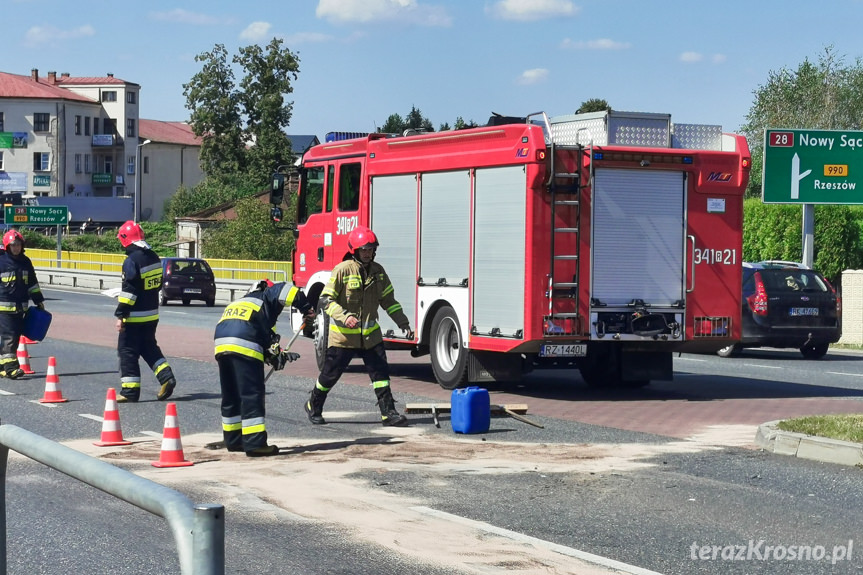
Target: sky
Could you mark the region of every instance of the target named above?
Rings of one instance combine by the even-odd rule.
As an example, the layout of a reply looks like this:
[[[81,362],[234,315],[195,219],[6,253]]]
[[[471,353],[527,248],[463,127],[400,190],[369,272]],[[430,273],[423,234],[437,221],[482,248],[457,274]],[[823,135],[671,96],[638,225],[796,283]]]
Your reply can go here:
[[[231,58],[243,47],[255,44],[265,47],[274,37],[299,57],[299,74],[286,98],[294,103],[288,134],[324,136],[329,131],[374,132],[394,113],[406,116],[414,106],[435,126],[454,124],[457,118],[484,124],[493,112],[516,117],[542,111],[551,116],[573,113],[586,99],[601,98],[620,111],[668,113],[675,123],[718,124],[730,132],[744,124],[756,90],[767,82],[770,73],[796,69],[804,60],[817,61],[829,45],[850,65],[863,55],[863,0],[832,0],[823,4],[790,0],[292,0],[108,2],[104,0],[3,0],[6,44],[0,71],[28,76],[32,69],[87,77],[112,75],[140,85],[140,118],[167,121],[189,120],[182,86],[203,68],[194,58],[222,44]]]

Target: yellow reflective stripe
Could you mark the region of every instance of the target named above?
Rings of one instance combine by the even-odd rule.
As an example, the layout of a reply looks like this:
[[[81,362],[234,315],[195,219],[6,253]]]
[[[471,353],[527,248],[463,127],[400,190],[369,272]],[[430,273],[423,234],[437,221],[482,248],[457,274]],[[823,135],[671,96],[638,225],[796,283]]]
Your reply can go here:
[[[215,345],[215,354],[217,355],[221,353],[234,353],[259,360],[263,362],[265,358],[261,352],[240,345],[228,343]]]
[[[381,295],[383,297],[393,292],[394,290],[393,286],[391,284],[386,288],[384,289]]]
[[[336,292],[333,288],[328,285],[322,292],[321,295],[324,296],[328,296],[332,298],[338,297]]]
[[[391,386],[390,385],[390,381],[388,380],[384,380],[380,381],[376,381],[372,382],[372,385],[374,389],[378,389]]]
[[[154,272],[161,274],[162,267],[161,262],[157,262],[140,268],[141,275],[142,277],[154,275]]]
[[[360,328],[349,328],[345,326],[340,326],[334,323],[330,325],[330,330],[343,334],[347,335],[356,334],[360,334],[361,332]]]
[[[332,388],[325,387],[318,381],[316,381],[315,387],[320,391],[327,392]]]
[[[29,291],[32,295],[32,293],[41,292],[40,286],[37,282],[30,287]]]
[[[291,284],[286,284],[281,291],[279,296],[279,300],[286,306],[290,304],[294,299],[299,289]]]
[[[222,425],[223,431],[229,432],[234,431],[238,431],[242,429],[241,423],[237,422],[238,423],[224,423],[224,421]]]
[[[375,331],[380,329],[380,327],[378,323],[373,326],[365,329],[364,328],[362,332],[364,336],[368,335],[374,332]]]
[[[16,304],[7,302],[4,302],[0,303],[0,311],[16,311]]]
[[[388,314],[392,314],[398,311],[402,311],[402,307],[399,303],[393,305],[386,309],[386,310]]]
[[[167,368],[171,368],[167,361],[164,361],[162,364],[157,366],[154,370],[154,375],[157,375],[162,371]]]
[[[123,382],[122,384],[122,388],[125,389],[139,389],[140,387],[140,381],[136,381],[138,382]]]
[[[135,295],[125,292],[121,292],[118,296],[118,302],[129,305],[134,305],[137,299]]]
[[[159,316],[158,312],[147,312],[147,315],[139,315],[133,317],[130,313],[130,316],[125,319],[125,322],[130,323],[143,323],[155,321],[159,320]]]

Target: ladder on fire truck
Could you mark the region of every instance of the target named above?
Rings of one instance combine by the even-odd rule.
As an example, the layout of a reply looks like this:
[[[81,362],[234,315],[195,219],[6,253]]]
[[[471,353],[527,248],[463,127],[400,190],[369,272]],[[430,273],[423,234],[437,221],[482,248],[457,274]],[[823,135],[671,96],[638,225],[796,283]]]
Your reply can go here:
[[[549,303],[546,332],[550,335],[569,335],[581,333],[581,318],[579,314],[579,283],[580,249],[579,226],[581,210],[581,191],[583,187],[580,178],[584,149],[583,145],[559,145],[555,143],[547,115],[543,112],[535,115],[541,115],[545,125],[549,155],[549,176],[546,184],[550,197],[552,230],[547,295]],[[575,151],[575,166],[568,169],[562,163],[558,152]],[[589,146],[592,155],[592,140]]]

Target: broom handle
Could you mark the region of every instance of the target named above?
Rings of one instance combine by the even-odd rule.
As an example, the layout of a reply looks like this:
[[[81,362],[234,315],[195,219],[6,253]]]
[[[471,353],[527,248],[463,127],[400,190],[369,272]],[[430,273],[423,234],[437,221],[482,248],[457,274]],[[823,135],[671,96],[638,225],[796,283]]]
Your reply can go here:
[[[288,351],[291,347],[299,335],[305,327],[305,322],[303,322],[296,331],[288,343],[287,347],[281,351]],[[271,366],[269,370],[264,379],[265,384],[274,371],[274,367]]]

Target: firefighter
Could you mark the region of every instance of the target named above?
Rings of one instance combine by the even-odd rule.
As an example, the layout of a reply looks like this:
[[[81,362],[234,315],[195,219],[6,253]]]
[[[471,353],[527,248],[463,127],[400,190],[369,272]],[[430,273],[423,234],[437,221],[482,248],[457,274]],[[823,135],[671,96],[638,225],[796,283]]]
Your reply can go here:
[[[411,341],[414,337],[409,320],[395,297],[392,285],[383,267],[374,260],[378,241],[373,231],[366,227],[361,226],[353,229],[348,238],[348,251],[344,260],[334,268],[326,286],[321,293],[321,308],[331,319],[324,365],[304,407],[311,423],[319,425],[326,423],[321,413],[328,393],[337,382],[355,354],[362,357],[375,392],[383,426],[399,426],[407,424],[407,419],[396,410],[390,386],[389,369],[378,319],[378,307],[382,307]]]
[[[280,453],[277,445],[268,445],[265,418],[265,386],[264,363],[280,371],[286,364],[300,358],[299,354],[281,350],[275,328],[279,316],[286,306],[298,308],[309,322],[315,314],[302,291],[290,284],[263,280],[253,284],[245,296],[229,304],[225,309],[215,329],[214,341],[222,394],[221,407],[223,437],[227,451],[244,451],[248,457],[272,456]]]
[[[128,220],[120,228],[117,236],[127,255],[122,267],[122,285],[115,314],[118,333],[118,350],[121,384],[121,390],[117,402],[136,402],[140,399],[141,376],[139,358],[143,358],[154,373],[160,386],[156,399],[163,401],[170,397],[177,383],[174,375],[156,340],[156,332],[159,316],[159,296],[162,279],[162,265],[159,257],[144,239],[144,233],[139,224]]]
[[[17,358],[17,354],[20,338],[24,330],[25,316],[30,300],[39,308],[44,309],[44,296],[41,292],[31,260],[24,253],[25,240],[17,230],[9,230],[2,237],[3,252],[0,256],[0,376],[12,379],[18,379],[24,375]]]

